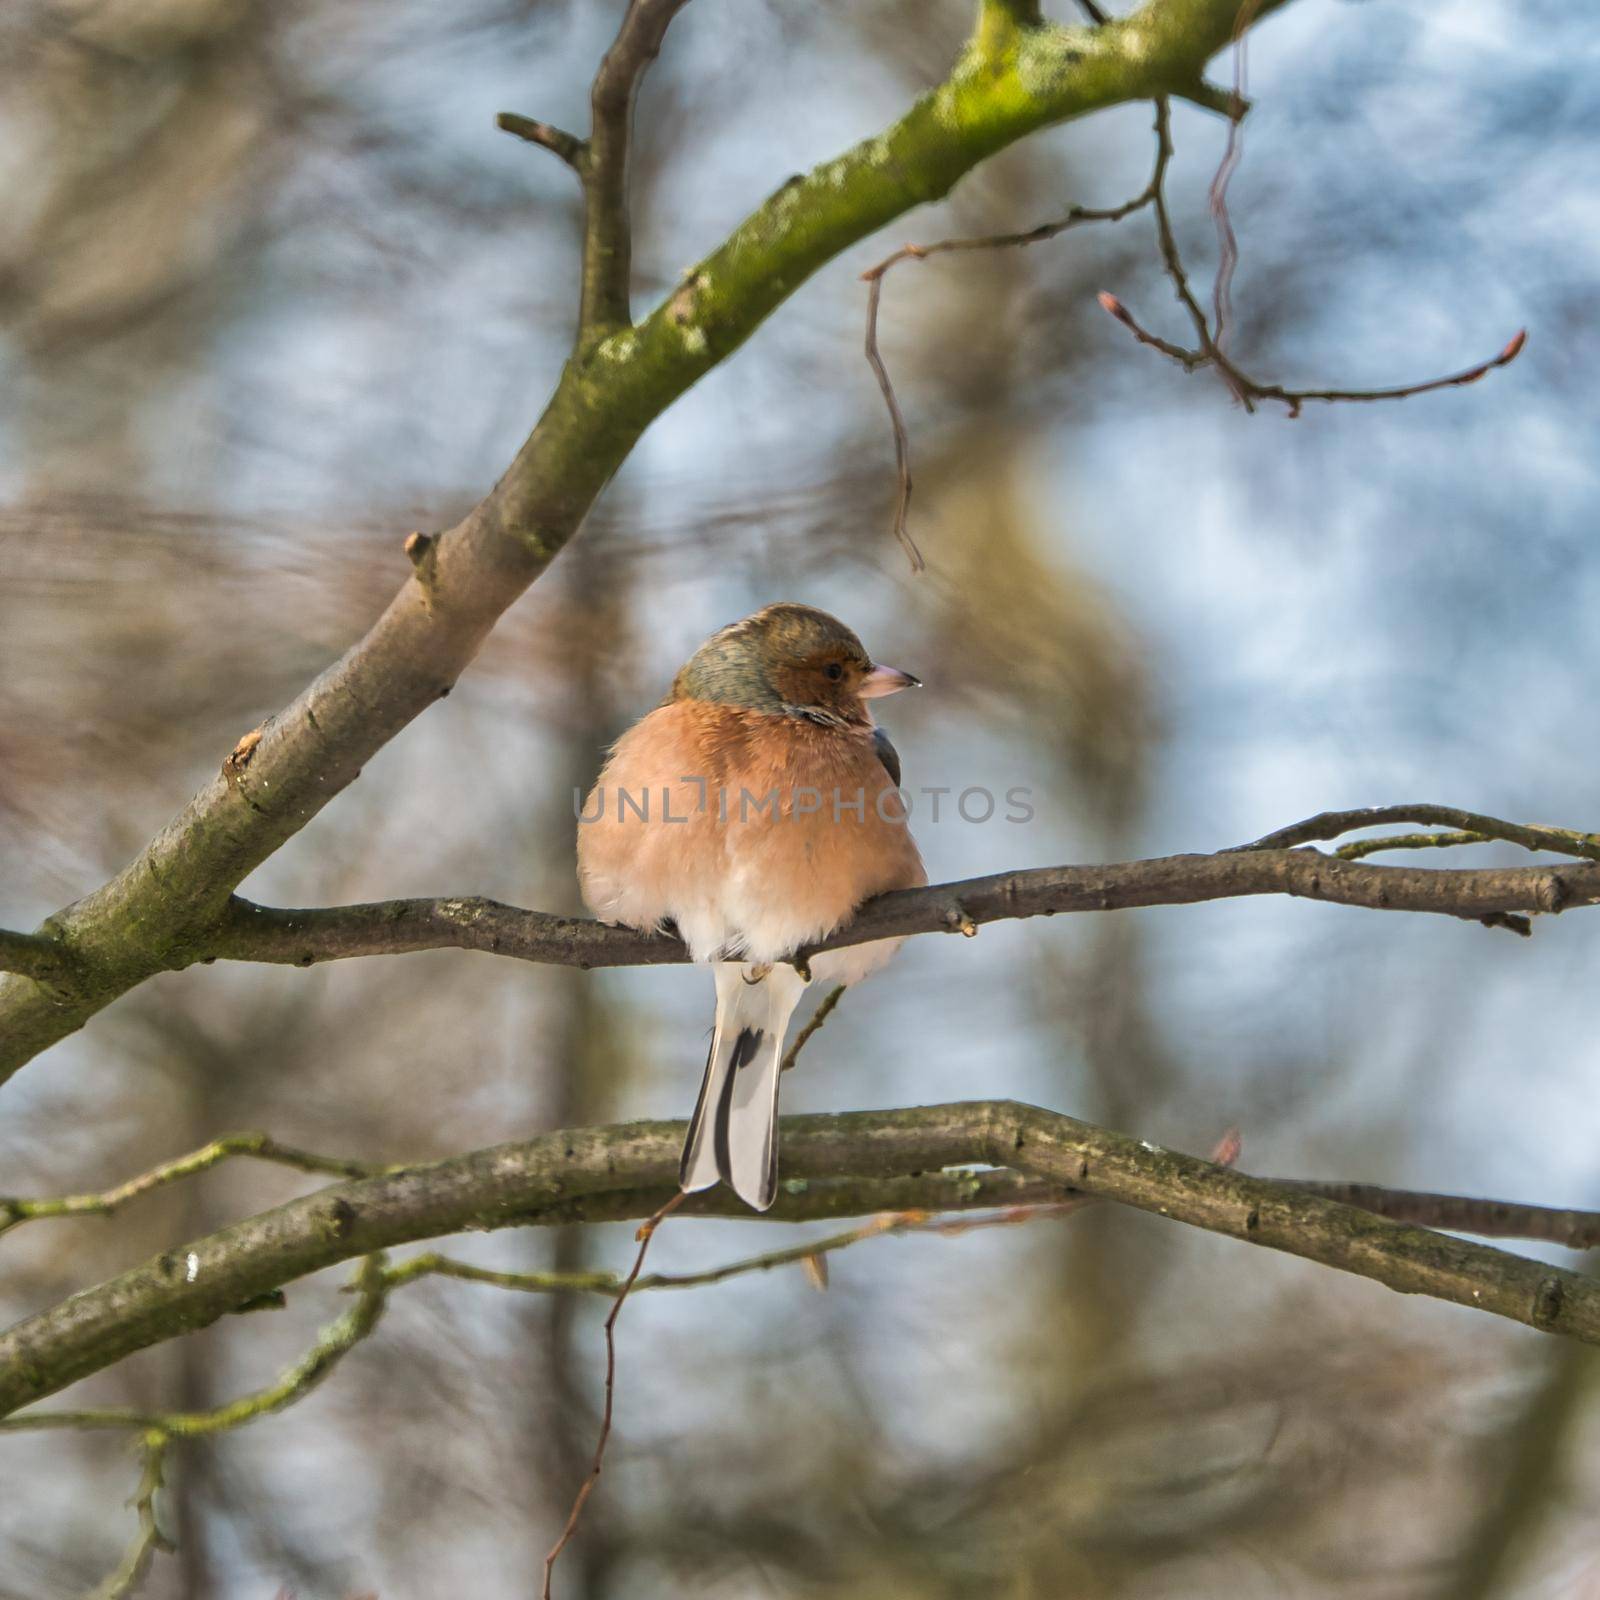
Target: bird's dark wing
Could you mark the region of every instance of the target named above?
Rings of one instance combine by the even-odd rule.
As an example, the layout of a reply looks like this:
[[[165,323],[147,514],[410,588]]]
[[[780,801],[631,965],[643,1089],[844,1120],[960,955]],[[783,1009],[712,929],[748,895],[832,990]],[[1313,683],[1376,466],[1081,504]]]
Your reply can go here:
[[[897,788],[901,786],[902,776],[901,762],[897,752],[885,730],[881,726],[874,729],[874,743],[877,755]]]

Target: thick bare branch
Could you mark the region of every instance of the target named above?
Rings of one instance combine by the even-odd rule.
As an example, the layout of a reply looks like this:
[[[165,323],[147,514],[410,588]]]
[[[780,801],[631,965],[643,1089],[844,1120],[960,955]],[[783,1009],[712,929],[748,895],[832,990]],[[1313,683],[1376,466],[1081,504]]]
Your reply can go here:
[[[57,940],[43,933],[24,933],[0,929],[0,971],[19,974],[42,985],[70,982],[76,971],[70,952]]]
[[[1245,0],[1149,0],[1130,16],[1096,28],[1029,26],[1014,30],[997,56],[971,44],[949,76],[885,131],[780,188],[703,261],[648,318],[585,346],[566,367],[541,419],[493,491],[458,526],[437,535],[373,629],[286,708],[248,733],[212,779],[120,875],[51,919],[51,927],[79,963],[79,976],[63,991],[16,973],[0,982],[0,1075],[6,1075],[149,977],[197,959],[203,933],[225,915],[232,889],[349,785],[378,750],[449,690],[501,615],[573,537],[595,499],[655,417],[751,336],[768,315],[825,263],[916,205],[942,198],[971,168],[1031,132],[1111,106],[1191,89],[1209,58],[1228,43]],[[671,0],[634,6],[619,38],[637,40],[612,65],[622,81],[639,70]],[[624,278],[611,251],[608,286],[588,296],[611,305]]]
[[[1396,1190],[1367,1183],[1289,1179],[1283,1181],[1285,1187],[1330,1198],[1394,1220],[1452,1232],[1463,1232],[1491,1238],[1508,1238],[1549,1243],[1576,1250],[1600,1248],[1600,1212],[1567,1209],[1434,1192]]]
[[[906,1209],[907,1184],[936,1173],[957,1197],[995,1193],[992,1176],[944,1168],[1000,1165],[1050,1187],[1053,1202],[1084,1195],[1124,1204],[1374,1279],[1400,1291],[1427,1294],[1550,1331],[1600,1343],[1600,1287],[1580,1275],[1396,1221],[1296,1186],[1256,1178],[1046,1111],[1010,1102],[978,1102],[880,1112],[788,1118],[782,1123],[784,1179],[772,1221],[841,1214],[839,1196],[868,1210]],[[673,1193],[683,1125],[639,1123],[554,1134],[333,1186],[188,1244],[25,1320],[0,1337],[0,1416],[144,1348],[210,1322],[314,1270],[400,1244],[461,1231],[587,1217],[648,1216]],[[740,1214],[720,1191],[690,1198],[684,1213]],[[895,1203],[885,1207],[884,1178],[896,1178]]]
[[[286,1409],[322,1382],[345,1355],[377,1327],[394,1281],[381,1254],[365,1258],[349,1286],[356,1296],[355,1303],[319,1331],[309,1349],[268,1386],[214,1408],[199,1412],[155,1411],[124,1407],[45,1411],[22,1417],[0,1418],[0,1431],[123,1429],[145,1430],[170,1438],[190,1438],[231,1431],[247,1423]]]

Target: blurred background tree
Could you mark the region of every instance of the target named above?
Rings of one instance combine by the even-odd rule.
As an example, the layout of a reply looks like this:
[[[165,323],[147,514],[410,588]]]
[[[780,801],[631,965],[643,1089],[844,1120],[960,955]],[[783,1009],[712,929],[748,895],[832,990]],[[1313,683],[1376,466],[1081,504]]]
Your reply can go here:
[[[705,632],[778,596],[828,605],[931,689],[889,718],[911,781],[1030,788],[1031,824],[917,820],[933,877],[1229,844],[1325,806],[1425,797],[1584,824],[1594,796],[1594,385],[1596,45],[1582,17],[1558,5],[1296,5],[1254,36],[1248,155],[1235,183],[1237,350],[1255,371],[1296,380],[1382,383],[1459,366],[1526,322],[1535,341],[1493,387],[1283,422],[1133,347],[1093,303],[1104,287],[1152,313],[1169,305],[1145,217],[1020,251],[906,265],[886,284],[881,335],[913,433],[926,577],[911,578],[888,531],[893,479],[887,422],[861,352],[863,270],[899,238],[850,251],[650,433],[561,565],[510,615],[464,682],[249,885],[296,905],[451,890],[573,910],[571,794]],[[588,2],[17,0],[0,20],[0,368],[7,425],[0,437],[0,923],[24,927],[122,867],[236,739],[360,633],[397,583],[399,535],[459,516],[506,461],[567,352],[579,215],[567,173],[492,129],[507,104],[574,124],[618,7]],[[569,1595],[1514,1596],[1600,1594],[1592,1514],[1600,1483],[1593,1356],[1308,1267],[1100,1208],[1034,1229],[868,1245],[837,1260],[827,1296],[792,1271],[629,1308],[623,1426],[561,1581]],[[1549,925],[1528,950],[1448,922],[1243,902],[991,929],[977,942],[923,940],[837,1015],[785,1092],[794,1110],[1016,1094],[1194,1150],[1239,1123],[1253,1167],[1595,1204],[1591,918]],[[421,1158],[573,1123],[685,1110],[709,1002],[699,980],[669,968],[586,975],[432,954],[319,969],[205,968],[151,982],[4,1090],[0,1192],[62,1192],[134,1171],[236,1125],[378,1161]],[[525,1593],[587,1461],[598,1413],[601,1305],[426,1283],[398,1298],[381,1335],[293,1414],[187,1450],[173,1484],[180,1555],[153,1570],[150,1595]],[[947,66],[969,23],[966,4],[743,5],[696,0],[641,96],[635,293],[651,300],[776,183],[876,127]],[[3,1438],[0,1596],[74,1594],[115,1563],[129,1463],[103,1435]],[[1014,148],[904,229],[906,238],[1013,228],[1138,191],[1148,162],[1147,109],[1128,107]],[[59,1222],[6,1241],[5,1320],[299,1186],[285,1173],[238,1167],[169,1191],[117,1223]],[[99,1402],[213,1404],[297,1355],[322,1312],[309,1293],[150,1352],[84,1385]],[[1197,272],[1211,263],[1204,195],[1223,125],[1180,105],[1171,195]],[[622,1228],[502,1234],[459,1249],[501,1266],[620,1261]],[[686,1266],[754,1247],[747,1224],[668,1227],[657,1264]]]

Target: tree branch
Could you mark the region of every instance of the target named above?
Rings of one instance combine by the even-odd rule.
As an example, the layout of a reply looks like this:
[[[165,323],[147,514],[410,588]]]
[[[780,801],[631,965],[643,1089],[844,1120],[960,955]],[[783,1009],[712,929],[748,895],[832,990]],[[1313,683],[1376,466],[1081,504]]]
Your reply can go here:
[[[731,355],[781,303],[825,263],[916,205],[942,198],[971,168],[1031,132],[1108,107],[1190,89],[1207,60],[1230,41],[1245,0],[1149,0],[1130,16],[1096,28],[1046,26],[1022,28],[998,60],[969,45],[949,76],[885,131],[780,188],[689,274],[673,294],[639,325],[598,340],[569,361],[539,422],[493,491],[457,526],[438,535],[373,629],[282,711],[249,732],[215,776],[121,874],[50,921],[81,967],[70,989],[60,993],[19,974],[0,981],[0,1078],[75,1030],[111,1001],[151,977],[200,958],[204,932],[226,915],[231,891],[355,779],[370,757],[452,687],[502,613],[560,552],[648,425],[707,372]],[[637,37],[648,46],[668,2],[630,9]],[[615,68],[624,77],[634,56],[624,53]],[[606,257],[615,300],[616,255]]]
[[[1259,1179],[1046,1111],[1010,1102],[978,1102],[891,1111],[787,1118],[782,1123],[784,1178],[771,1221],[907,1208],[913,1189],[942,1188],[960,1204],[1008,1190],[1056,1202],[1080,1196],[1114,1201],[1368,1277],[1403,1292],[1424,1293],[1552,1332],[1600,1343],[1600,1286],[1574,1273],[1386,1218],[1296,1185]],[[19,1323],[0,1337],[0,1417],[144,1348],[204,1325],[312,1271],[394,1246],[474,1228],[651,1215],[674,1191],[682,1123],[639,1123],[551,1134],[330,1187],[180,1247]],[[752,1215],[721,1190],[689,1198],[685,1214]],[[1484,1219],[1502,1226],[1516,1212],[1544,1227],[1556,1214],[1483,1202]],[[1005,1176],[943,1170],[976,1165],[1009,1168]],[[1417,1203],[1444,1206],[1450,1197],[1423,1197]],[[1467,1202],[1452,1201],[1459,1222]]]
[[[1435,913],[1529,933],[1528,913],[1550,914],[1600,902],[1600,835],[1541,825],[1519,824],[1448,806],[1416,804],[1323,813],[1246,845],[1206,855],[1183,855],[1117,864],[1030,869],[888,894],[867,903],[848,926],[795,959],[875,939],[933,932],[970,932],[995,920],[1282,894],[1368,909]],[[219,959],[308,966],[330,960],[448,948],[479,951],[527,961],[588,968],[688,962],[688,951],[677,938],[532,911],[477,897],[399,900],[338,907],[291,909],[265,907],[231,896],[219,916],[167,957],[167,971]],[[1355,859],[1376,851],[1494,840],[1578,858],[1574,864],[1443,870],[1368,863]],[[1456,827],[1456,834],[1354,841],[1331,856],[1302,845],[1359,828],[1405,821]],[[11,1046],[0,1036],[0,1072],[31,1053],[26,1038]],[[14,958],[6,942],[0,941],[0,971]],[[34,961],[33,940],[28,937],[18,960]]]
[[[94,1593],[92,1600],[117,1600],[136,1591],[155,1552],[175,1549],[162,1532],[156,1515],[155,1496],[163,1486],[165,1455],[173,1440],[224,1432],[288,1407],[311,1391],[355,1345],[372,1333],[382,1315],[391,1285],[381,1255],[366,1258],[351,1283],[357,1302],[321,1331],[306,1354],[266,1388],[205,1412],[148,1411],[123,1407],[51,1411],[0,1419],[0,1431],[130,1429],[141,1431],[144,1466],[133,1501],[139,1520],[139,1531],[117,1567]]]
[[[174,1547],[161,1529],[156,1512],[155,1499],[164,1486],[165,1457],[170,1441],[166,1433],[151,1429],[140,1442],[142,1464],[140,1478],[131,1502],[138,1518],[138,1531],[115,1570],[92,1593],[89,1600],[120,1600],[134,1593],[142,1582],[151,1561],[158,1551],[171,1551]]]
[[[41,933],[23,933],[0,929],[0,971],[16,973],[42,985],[50,985],[68,982],[74,977],[76,969],[70,953],[57,939]]]
[[[631,0],[617,37],[602,62],[592,87],[592,129],[582,165],[586,206],[579,345],[631,325],[631,220],[628,191],[629,151],[633,105],[642,77],[659,52],[668,27],[687,0]]]
[[[1346,833],[1376,826],[1416,824],[1469,831],[1481,837],[1518,844],[1529,851],[1547,851],[1600,862],[1600,834],[1543,825],[1521,824],[1462,809],[1429,802],[1323,812],[1235,849],[1242,851],[1277,849],[1337,839]],[[1390,847],[1401,847],[1397,841],[1389,840]]]
[[[0,1431],[115,1429],[141,1429],[170,1438],[190,1438],[225,1432],[287,1408],[324,1380],[343,1357],[375,1329],[386,1307],[387,1295],[396,1282],[380,1254],[365,1257],[349,1285],[357,1301],[319,1332],[309,1349],[270,1385],[215,1408],[199,1412],[154,1411],[125,1407],[46,1411],[22,1417],[0,1418]]]
[[[868,285],[864,354],[878,384],[890,419],[895,451],[898,484],[893,529],[915,572],[925,569],[925,560],[909,531],[908,516],[913,487],[908,430],[879,345],[878,330],[883,278],[904,260],[924,260],[939,254],[1028,247],[1085,224],[1118,222],[1150,205],[1159,196],[1172,150],[1165,101],[1156,102],[1157,148],[1152,176],[1141,193],[1116,206],[1101,209],[1074,204],[1061,217],[1016,233],[949,238],[928,244],[906,244],[860,275]]]
[[[28,1199],[0,1196],[0,1235],[30,1220],[81,1215],[112,1215],[127,1203],[154,1190],[199,1173],[236,1156],[246,1156],[301,1171],[347,1177],[369,1176],[385,1169],[380,1166],[342,1158],[323,1156],[279,1143],[265,1134],[251,1132],[225,1135],[196,1150],[103,1191],[42,1199]]]
[[[496,124],[501,130],[548,150],[582,177],[588,153],[587,142],[553,125],[512,112],[502,112],[497,115]]]
[[[1566,1209],[1433,1192],[1396,1190],[1368,1183],[1289,1179],[1279,1180],[1285,1188],[1326,1197],[1393,1220],[1446,1231],[1548,1243],[1575,1250],[1600,1248],[1600,1212]]]
[[[882,895],[866,903],[849,925],[796,958],[881,938],[968,931],[1001,920],[1282,894],[1366,909],[1432,913],[1478,921],[1515,912],[1553,913],[1600,902],[1600,875],[1590,863],[1447,870],[1350,861],[1311,849],[1247,849],[1102,865],[1028,869]],[[685,963],[690,957],[679,939],[477,899],[451,898],[298,910],[260,907],[241,901],[195,957],[309,966],[327,960],[444,948],[474,950],[534,962],[586,968]]]
[[[1213,296],[1215,330],[1192,290],[1175,237],[1163,184],[1158,181],[1152,198],[1161,258],[1177,297],[1195,331],[1196,347],[1192,349],[1166,340],[1145,328],[1115,294],[1101,292],[1098,303],[1141,343],[1160,352],[1189,372],[1211,365],[1248,413],[1262,400],[1283,403],[1290,418],[1298,418],[1305,403],[1364,403],[1406,399],[1446,388],[1471,384],[1516,359],[1526,343],[1526,331],[1520,329],[1496,356],[1446,376],[1398,386],[1372,389],[1293,389],[1260,381],[1247,374],[1225,352],[1231,312],[1230,286],[1239,251],[1226,204],[1226,189],[1240,157],[1240,128],[1246,105],[1243,92],[1246,33],[1261,8],[1246,0],[1238,13],[1234,35],[1235,85],[1226,102],[1230,125],[1225,151],[1209,192],[1219,237],[1220,256]],[[1163,148],[1170,153],[1170,133],[1163,101],[1158,108],[1157,132]]]

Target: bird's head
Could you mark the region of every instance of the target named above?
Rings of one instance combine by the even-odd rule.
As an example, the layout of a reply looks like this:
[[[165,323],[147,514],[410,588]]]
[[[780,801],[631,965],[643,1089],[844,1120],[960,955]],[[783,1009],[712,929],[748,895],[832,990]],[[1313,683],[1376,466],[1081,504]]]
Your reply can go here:
[[[815,608],[793,603],[775,603],[719,631],[704,643],[677,674],[671,698],[733,705],[770,714],[804,717],[826,725],[860,725],[870,721],[863,702],[919,684],[917,677],[894,668],[874,665],[856,635],[836,618]]]

